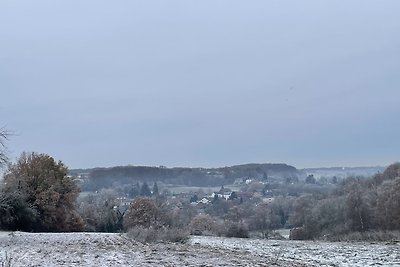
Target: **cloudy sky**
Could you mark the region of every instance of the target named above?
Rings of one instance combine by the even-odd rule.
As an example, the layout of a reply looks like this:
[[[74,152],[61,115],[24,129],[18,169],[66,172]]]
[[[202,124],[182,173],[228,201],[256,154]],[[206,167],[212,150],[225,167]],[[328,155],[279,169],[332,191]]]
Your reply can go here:
[[[5,0],[0,2],[0,124],[15,133],[8,144],[11,156],[14,160],[23,150],[47,153],[63,161],[71,168],[121,165],[220,166],[252,162],[284,162],[298,167],[387,165],[400,159],[400,0],[372,1],[365,0],[351,1],[300,1],[268,0],[240,1],[227,0],[109,1],[94,0],[80,1],[23,1]]]

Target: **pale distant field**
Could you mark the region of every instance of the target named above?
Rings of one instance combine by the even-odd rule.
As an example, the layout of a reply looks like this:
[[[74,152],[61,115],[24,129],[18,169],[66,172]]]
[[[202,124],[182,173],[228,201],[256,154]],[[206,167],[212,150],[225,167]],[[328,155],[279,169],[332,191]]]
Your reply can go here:
[[[171,192],[176,194],[183,193],[198,192],[201,190],[206,194],[210,194],[214,192],[218,192],[221,188],[221,186],[215,187],[197,187],[170,185],[163,185],[163,188],[162,186],[161,190],[166,189],[170,190]],[[228,188],[234,191],[240,191],[241,187],[236,185],[228,185],[223,187]]]
[[[400,244],[371,243],[335,243],[304,241],[243,239],[210,237],[192,237],[187,244],[143,244],[132,241],[123,234],[89,233],[44,233],[0,232],[0,266],[94,266],[98,267],[107,266],[222,266],[400,266]],[[10,265],[6,265],[6,255],[9,260]]]

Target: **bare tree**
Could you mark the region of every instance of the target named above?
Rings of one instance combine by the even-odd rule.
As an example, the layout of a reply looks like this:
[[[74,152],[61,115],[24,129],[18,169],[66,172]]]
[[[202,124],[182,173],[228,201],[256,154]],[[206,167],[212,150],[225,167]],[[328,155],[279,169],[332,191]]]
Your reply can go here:
[[[385,230],[396,230],[400,229],[400,177],[393,180],[384,181],[382,185],[378,189],[377,205],[375,213],[376,213],[375,217],[378,222],[378,227],[382,228]]]
[[[360,177],[353,178],[349,178],[345,187],[347,193],[345,203],[345,210],[344,212],[347,226],[349,227],[349,230],[363,232],[368,230],[370,222],[372,212],[370,202],[371,198],[368,189],[364,184],[365,181]]]
[[[268,206],[268,205],[264,203],[255,207],[253,216],[251,216],[249,222],[249,226],[251,230],[257,230],[261,232],[263,237],[267,239],[268,235],[272,228],[271,225],[272,224],[271,220],[272,214],[271,210]]]
[[[11,133],[3,128],[0,128],[0,167],[2,167],[8,161],[7,152],[6,141],[8,141],[8,139]]]
[[[116,191],[112,189],[104,189],[99,192],[95,194],[91,194],[86,196],[79,199],[79,212],[81,216],[84,220],[86,230],[90,231],[109,232],[116,232],[122,230],[122,217],[124,213],[118,209],[119,203],[117,199],[118,195]]]

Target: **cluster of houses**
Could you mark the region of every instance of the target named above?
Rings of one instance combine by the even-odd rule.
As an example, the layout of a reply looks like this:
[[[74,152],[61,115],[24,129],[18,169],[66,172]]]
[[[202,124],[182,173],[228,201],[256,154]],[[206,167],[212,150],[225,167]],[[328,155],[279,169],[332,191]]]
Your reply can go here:
[[[200,206],[209,205],[213,203],[217,199],[222,199],[227,201],[230,200],[238,200],[241,202],[247,201],[258,202],[262,202],[269,203],[273,201],[273,195],[271,190],[263,190],[251,192],[236,191],[226,188],[222,187],[218,192],[214,192],[210,194],[207,194],[200,198],[197,197],[197,193],[193,193],[193,195],[190,199],[190,204],[194,206]]]
[[[259,202],[270,203],[274,199],[272,190],[265,188],[266,182],[250,178],[239,178],[241,179],[236,179],[234,185],[250,186],[253,184],[258,185],[251,189],[253,190],[241,191],[235,191],[222,186],[219,191],[207,193],[202,192],[201,190],[197,192],[183,192],[174,194],[174,193],[167,195],[168,202],[177,208],[182,208],[188,201],[190,205],[198,209],[203,209],[212,204],[218,199],[228,201],[252,202]],[[134,199],[127,197],[119,197],[117,206],[115,208],[121,211],[125,211]]]

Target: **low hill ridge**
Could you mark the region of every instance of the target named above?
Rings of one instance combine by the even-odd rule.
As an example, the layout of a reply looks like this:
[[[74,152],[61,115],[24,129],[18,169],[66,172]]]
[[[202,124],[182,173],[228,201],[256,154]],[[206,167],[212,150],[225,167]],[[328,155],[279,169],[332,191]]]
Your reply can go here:
[[[175,167],[169,168],[162,166],[157,167],[143,166],[118,166],[106,168],[100,168],[71,170],[70,174],[84,177],[89,190],[95,190],[99,188],[110,187],[115,183],[124,184],[130,184],[138,182],[160,182],[183,185],[194,186],[220,186],[233,183],[237,178],[265,178],[270,177],[281,178],[297,176],[299,172],[295,167],[281,163],[263,163],[261,164],[253,163],[215,168],[205,168]]]

